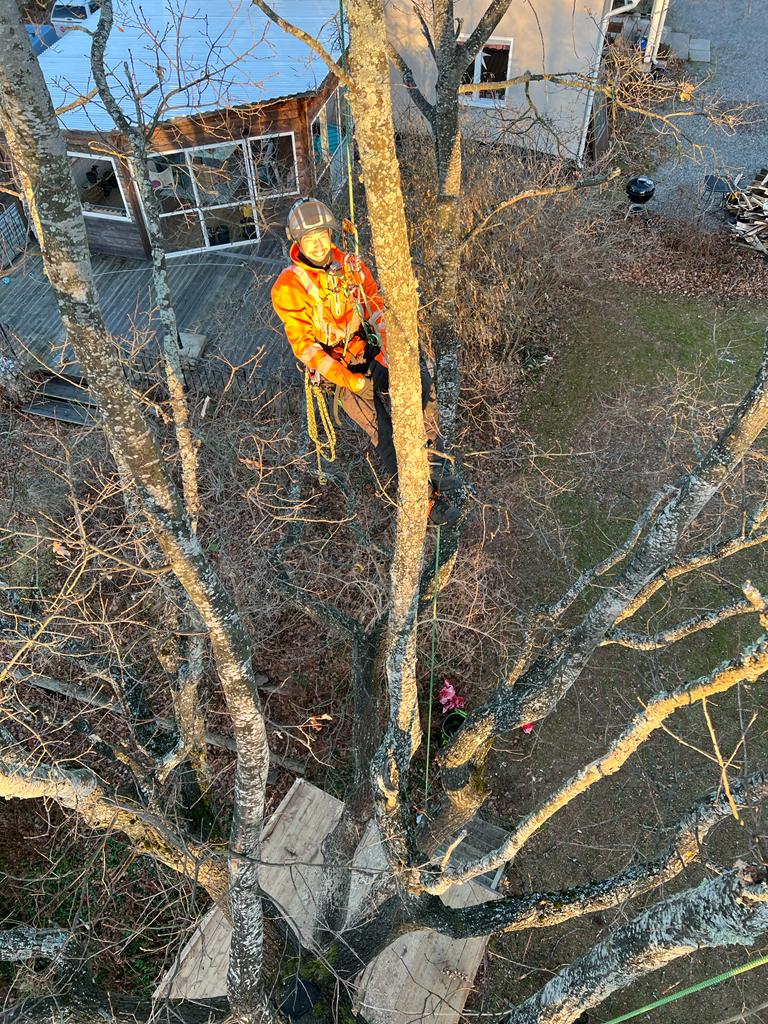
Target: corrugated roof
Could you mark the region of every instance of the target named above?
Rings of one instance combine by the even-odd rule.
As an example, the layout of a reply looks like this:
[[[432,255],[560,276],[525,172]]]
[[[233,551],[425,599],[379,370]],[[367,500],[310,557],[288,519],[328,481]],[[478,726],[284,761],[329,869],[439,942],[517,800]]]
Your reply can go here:
[[[282,31],[246,0],[115,0],[115,22],[107,48],[106,65],[115,95],[130,117],[132,109],[124,66],[127,61],[140,90],[155,89],[144,101],[145,114],[153,115],[160,94],[157,85],[160,77],[163,96],[205,75],[205,79],[172,98],[162,120],[239,105],[305,93],[318,87],[328,72],[325,63],[301,41]],[[91,38],[86,32],[74,29],[38,58],[57,108],[89,92],[94,87],[89,58]],[[281,16],[322,41],[335,58],[340,51],[334,18],[338,16],[338,0],[274,0],[272,6]],[[115,126],[97,98],[61,117],[62,126],[71,130],[112,130]],[[83,25],[94,30],[99,20],[95,14]]]

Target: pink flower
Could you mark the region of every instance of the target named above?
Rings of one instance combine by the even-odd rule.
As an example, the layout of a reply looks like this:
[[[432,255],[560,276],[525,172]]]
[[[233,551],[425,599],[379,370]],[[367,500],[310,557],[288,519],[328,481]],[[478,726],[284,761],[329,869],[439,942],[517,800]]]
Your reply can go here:
[[[443,714],[455,709],[463,709],[466,705],[466,698],[462,696],[457,695],[455,688],[450,679],[446,677],[438,694],[438,699],[442,706]]]
[[[533,731],[534,726],[533,723],[526,723],[521,726],[523,733],[529,736]]]

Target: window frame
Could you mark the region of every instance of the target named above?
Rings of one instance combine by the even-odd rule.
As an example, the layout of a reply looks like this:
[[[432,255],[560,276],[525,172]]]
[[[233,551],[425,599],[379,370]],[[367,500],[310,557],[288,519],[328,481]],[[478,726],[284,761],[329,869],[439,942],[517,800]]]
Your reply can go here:
[[[507,80],[511,77],[511,68],[514,49],[514,37],[493,36],[488,39],[475,56],[473,63],[473,71],[474,75],[472,84],[477,85],[481,82],[480,77],[482,69],[481,63],[484,50],[486,46],[505,45],[509,47],[506,72]],[[458,95],[462,104],[483,107],[494,107],[498,105],[507,105],[510,87],[506,87],[503,97],[487,97],[481,92],[473,92]],[[469,38],[469,34],[459,38],[461,42],[466,42]]]
[[[251,143],[266,139],[285,137],[290,137],[291,142],[295,188],[287,191],[273,192],[272,191],[263,193],[264,199],[272,199],[300,194],[299,183],[299,173],[297,157],[295,131],[261,133],[254,136],[248,136],[242,140],[247,143],[249,172],[252,176],[257,200],[262,194],[259,190],[259,184],[256,174],[256,164],[252,157],[251,148]]]
[[[128,201],[127,197],[115,158],[107,154],[95,153],[86,153],[67,150],[67,157],[74,157],[80,159],[101,160],[110,162],[115,176],[126,213],[126,216],[104,212],[98,212],[87,210],[81,205],[83,216],[109,220],[125,223],[135,223],[132,209]]]
[[[224,140],[216,142],[148,153],[149,158],[157,157],[162,158],[177,154],[184,154],[184,164],[190,177],[195,204],[189,207],[159,214],[160,219],[193,214],[197,217],[204,241],[209,238],[205,217],[206,213],[223,209],[230,209],[247,205],[256,210],[259,200],[268,200],[300,194],[295,132],[290,130],[263,133]],[[213,205],[201,205],[193,163],[187,154],[197,151],[220,148],[225,145],[241,146],[245,155],[245,165],[250,195],[238,201]],[[291,140],[295,189],[284,192],[260,192],[256,172],[256,165],[251,154],[251,141],[289,136]],[[166,252],[167,258],[215,251],[221,247],[208,243],[201,247]],[[226,243],[229,248],[261,242],[262,234],[257,218],[254,214],[257,238]],[[139,195],[139,202],[146,223],[146,214]]]
[[[325,175],[338,151],[347,144],[348,126],[345,116],[345,99],[341,92],[343,86],[338,86],[328,96],[316,115],[310,122],[309,129],[310,150],[316,184]],[[336,97],[337,107],[341,119],[340,123],[342,131],[337,148],[331,153],[328,141],[328,132],[327,111],[333,97]],[[314,140],[313,125],[320,121],[320,130],[321,146],[324,158],[322,168],[318,169],[314,151]]]

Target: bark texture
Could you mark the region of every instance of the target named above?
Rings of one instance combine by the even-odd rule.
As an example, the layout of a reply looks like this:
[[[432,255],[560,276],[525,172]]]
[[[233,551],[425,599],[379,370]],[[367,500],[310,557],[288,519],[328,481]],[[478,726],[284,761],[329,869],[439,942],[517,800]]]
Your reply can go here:
[[[216,668],[225,694],[238,748],[235,788],[235,815],[232,829],[229,865],[233,941],[230,965],[230,1001],[236,1013],[259,1020],[264,1008],[259,982],[263,924],[256,868],[269,758],[266,733],[251,661],[249,642],[234,605],[199,544],[188,513],[165,470],[160,452],[126,381],[98,306],[82,212],[50,97],[14,0],[0,0],[0,47],[4,57],[0,70],[2,97],[0,120],[41,241],[45,271],[53,288],[66,333],[99,404],[114,457],[133,483],[144,513],[171,568],[183,586],[209,634]]]
[[[391,594],[386,660],[390,708],[388,732],[372,766],[380,827],[394,861],[405,863],[408,858],[406,836],[412,831],[406,791],[410,762],[421,740],[416,682],[415,645],[420,580],[426,531],[428,472],[421,402],[416,282],[410,258],[407,229],[394,138],[391,97],[382,0],[352,0],[347,5],[351,39],[350,54],[351,100],[370,216],[377,270],[387,303],[388,350],[391,369],[391,405],[399,478],[395,552],[391,572]]]
[[[762,938],[768,929],[768,884],[764,881],[754,882],[749,872],[731,871],[655,906],[615,932],[608,940],[597,945],[550,981],[533,997],[501,1019],[503,1024],[572,1024],[585,1012],[604,1001],[611,993],[625,988],[641,977],[702,948],[718,948],[730,945],[750,946]]]
[[[62,952],[71,938],[71,933],[61,929],[51,929],[29,928],[20,927],[12,930],[0,931],[0,961],[16,962],[36,958],[57,958]]]

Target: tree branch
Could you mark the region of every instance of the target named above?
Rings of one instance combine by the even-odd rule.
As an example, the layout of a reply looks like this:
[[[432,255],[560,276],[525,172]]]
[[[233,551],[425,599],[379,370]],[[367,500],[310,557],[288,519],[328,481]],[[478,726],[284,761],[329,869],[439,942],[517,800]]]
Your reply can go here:
[[[408,90],[410,96],[419,110],[434,130],[435,122],[435,107],[426,98],[416,83],[412,70],[390,40],[387,39],[387,51],[390,59],[400,71],[404,85]]]
[[[623,561],[636,545],[643,531],[656,515],[662,502],[670,498],[674,492],[674,488],[669,486],[663,488],[654,495],[632,528],[626,540],[606,558],[596,565],[582,572],[576,580],[556,603],[537,609],[537,615],[543,616],[552,621],[559,619],[582,593],[589,586],[616,566],[619,562]]]
[[[75,100],[63,106],[56,108],[55,112],[58,118],[59,117],[76,109],[87,104],[92,99],[98,94],[98,88],[93,88],[87,93]]]
[[[464,65],[469,64],[491,36],[510,6],[511,0],[493,0],[488,7],[467,40],[456,49],[461,54]]]
[[[450,866],[436,877],[422,872],[420,882],[424,891],[439,895],[455,884],[468,881],[513,860],[529,840],[561,810],[599,781],[618,772],[632,755],[675,711],[693,704],[713,694],[725,692],[737,684],[754,682],[768,671],[768,637],[763,636],[756,644],[745,649],[739,657],[724,663],[712,673],[677,688],[670,693],[662,692],[650,701],[602,756],[578,771],[514,828],[500,847],[462,868]]]
[[[85,770],[65,770],[57,766],[50,766],[25,753],[8,733],[0,729],[0,799],[52,799],[62,807],[76,812],[85,823],[97,830],[120,831],[129,838],[138,852],[148,855],[204,887],[216,903],[227,913],[227,877],[225,852],[182,836],[164,818],[106,790],[95,775]]]
[[[660,590],[669,582],[689,573],[727,558],[742,551],[764,543],[768,540],[768,529],[752,531],[745,534],[741,532],[727,537],[711,547],[685,556],[672,562],[655,576],[636,596],[620,614],[615,621],[618,623],[630,618]]]
[[[426,849],[436,848],[475,815],[486,796],[482,775],[492,737],[522,724],[538,720],[550,712],[574,684],[609,631],[641,592],[672,564],[683,535],[739,465],[768,422],[768,331],[762,361],[753,384],[706,456],[677,484],[673,496],[659,513],[627,565],[568,634],[556,637],[516,680],[502,679],[488,702],[471,712],[464,725],[438,756],[444,795],[441,807],[425,819]]]
[[[554,892],[535,892],[470,907],[450,908],[437,898],[430,899],[414,921],[415,927],[429,927],[456,939],[557,926],[569,920],[615,907],[666,884],[700,858],[705,838],[720,821],[731,816],[733,806],[719,786],[687,811],[673,828],[674,839],[668,846],[651,859],[608,877],[579,886]],[[768,795],[768,772],[758,772],[746,779],[737,781],[731,786],[734,803],[741,808],[754,806]]]
[[[500,203],[493,209],[461,239],[460,246],[462,250],[476,239],[478,235],[489,229],[490,222],[502,212],[522,201],[533,198],[540,198],[574,192],[584,188],[600,186],[615,179],[621,172],[620,168],[616,168],[606,175],[585,178],[573,183],[526,190]]]
[[[320,57],[343,85],[351,90],[354,84],[351,78],[341,66],[328,52],[316,38],[279,16],[264,0],[251,0],[273,23],[279,26],[282,30],[303,42]]]
[[[718,609],[701,613],[686,620],[673,627],[655,634],[643,634],[621,629],[611,629],[606,635],[601,646],[618,645],[636,650],[645,651],[655,650],[669,646],[698,632],[713,628],[732,617],[756,612],[754,605],[748,599],[738,599]]]
[[[501,1018],[501,1024],[572,1024],[583,1014],[603,1002],[611,993],[625,988],[640,978],[702,948],[719,948],[725,945],[752,945],[768,931],[768,889],[764,871],[747,868],[740,871],[732,870],[656,905],[616,931],[550,980],[543,988],[519,1007]]]
[[[0,961],[15,962],[33,959],[38,957],[54,959],[58,957],[72,938],[72,933],[62,929],[47,929],[21,927],[11,930],[0,931]]]
[[[83,687],[76,683],[56,679],[24,669],[15,669],[9,674],[19,683],[60,695],[75,700],[80,703],[117,715],[121,714],[123,709],[118,701]],[[233,737],[206,730],[204,736],[206,743],[211,746],[237,753],[237,744]],[[270,750],[270,762],[275,764],[295,774],[303,774],[304,766],[299,760]],[[177,723],[173,718],[153,717],[150,722],[168,733],[176,733]],[[269,692],[281,693],[280,687],[264,687]]]
[[[232,1021],[227,1000],[222,998],[210,1000],[198,999],[185,1001],[173,1000],[137,1000],[115,993],[107,993],[97,1002],[68,993],[62,996],[31,997],[2,1009],[2,1024],[95,1024],[100,1021],[106,1024],[225,1024]]]

